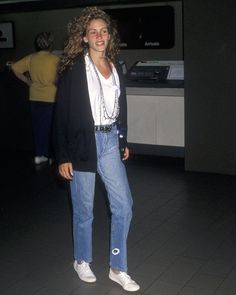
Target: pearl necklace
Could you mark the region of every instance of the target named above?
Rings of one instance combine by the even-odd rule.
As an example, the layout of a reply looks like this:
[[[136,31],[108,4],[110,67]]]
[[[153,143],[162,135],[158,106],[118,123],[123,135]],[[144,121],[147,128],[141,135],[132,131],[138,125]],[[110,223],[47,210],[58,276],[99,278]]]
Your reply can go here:
[[[118,89],[115,77],[113,71],[109,62],[108,63],[109,66],[111,71],[112,79],[112,83],[114,87],[115,85],[115,97],[113,109],[111,113],[112,114],[109,114],[107,109],[104,97],[104,94],[101,80],[100,79],[98,72],[94,63],[91,57],[88,55],[90,61],[92,65],[98,81],[100,90],[100,95],[101,105],[103,109],[104,118],[106,119],[110,119],[111,120],[116,121],[117,118],[119,114],[119,106],[118,93]],[[101,120],[101,110],[100,112],[100,122]]]

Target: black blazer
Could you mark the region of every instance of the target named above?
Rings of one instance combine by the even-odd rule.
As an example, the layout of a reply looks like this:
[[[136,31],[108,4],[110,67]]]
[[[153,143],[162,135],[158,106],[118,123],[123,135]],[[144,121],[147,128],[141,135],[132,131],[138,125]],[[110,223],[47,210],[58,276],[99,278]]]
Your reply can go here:
[[[53,133],[53,138],[55,157],[58,164],[69,162],[71,162],[74,170],[81,171],[95,172],[97,168],[97,159],[94,126],[94,121],[91,108],[87,82],[84,55],[80,54],[76,59],[74,65],[63,72],[63,73],[58,82],[58,86],[56,98],[56,104],[54,116]],[[118,62],[115,64],[120,81],[120,87],[121,93],[119,98],[120,110],[117,122],[117,127],[120,133],[126,138],[127,134],[127,108],[126,93],[121,66],[120,66]]]

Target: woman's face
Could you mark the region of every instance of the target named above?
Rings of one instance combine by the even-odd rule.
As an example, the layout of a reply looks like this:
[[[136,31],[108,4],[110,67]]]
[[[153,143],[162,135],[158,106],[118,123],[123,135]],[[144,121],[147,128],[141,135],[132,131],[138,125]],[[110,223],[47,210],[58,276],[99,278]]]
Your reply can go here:
[[[110,35],[108,29],[107,24],[104,20],[100,19],[95,19],[90,22],[90,23],[87,28],[85,37],[83,39],[85,43],[88,43],[90,52],[92,51],[97,52],[104,52],[104,54],[110,39]]]

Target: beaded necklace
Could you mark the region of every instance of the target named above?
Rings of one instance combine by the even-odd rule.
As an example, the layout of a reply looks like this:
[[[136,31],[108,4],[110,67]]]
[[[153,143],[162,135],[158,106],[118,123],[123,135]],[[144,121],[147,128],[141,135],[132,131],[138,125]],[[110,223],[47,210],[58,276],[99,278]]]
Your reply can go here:
[[[109,67],[110,67],[112,78],[112,83],[114,87],[115,85],[115,97],[113,109],[111,113],[112,114],[109,114],[107,109],[104,97],[104,94],[101,80],[100,79],[98,72],[94,63],[91,57],[88,55],[89,58],[92,65],[98,81],[100,90],[100,95],[101,105],[103,109],[104,118],[116,121],[117,118],[119,114],[119,106],[118,93],[118,89],[115,77],[109,61],[108,62]],[[100,122],[101,120],[101,110],[100,112]]]

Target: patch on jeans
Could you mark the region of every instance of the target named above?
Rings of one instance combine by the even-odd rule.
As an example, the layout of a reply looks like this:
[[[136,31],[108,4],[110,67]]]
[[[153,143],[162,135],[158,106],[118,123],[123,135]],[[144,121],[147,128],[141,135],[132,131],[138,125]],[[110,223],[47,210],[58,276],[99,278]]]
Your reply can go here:
[[[117,255],[121,252],[120,251],[118,248],[114,248],[112,251],[112,254],[116,256]]]

